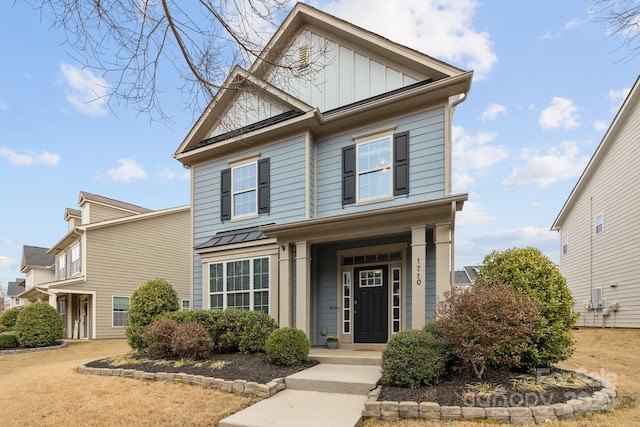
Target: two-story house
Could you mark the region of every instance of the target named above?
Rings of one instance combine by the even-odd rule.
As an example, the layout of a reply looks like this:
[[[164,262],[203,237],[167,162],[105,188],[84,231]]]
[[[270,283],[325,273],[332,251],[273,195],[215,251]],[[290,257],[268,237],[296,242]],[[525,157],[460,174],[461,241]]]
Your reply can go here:
[[[23,304],[21,299],[19,296],[25,289],[25,279],[16,279],[16,281],[9,281],[8,283],[6,296],[8,301],[5,301],[5,310],[8,309],[22,306]]]
[[[635,269],[640,250],[640,76],[634,85],[558,215],[551,229],[559,232],[560,270],[565,277],[576,302],[575,311],[582,314],[578,324],[588,326],[627,327],[640,328],[640,286]]]
[[[183,309],[191,309],[191,278],[192,246],[190,232],[190,207],[186,206],[155,211],[131,204],[86,192],[80,192],[78,204],[80,209],[66,208],[64,218],[67,223],[67,232],[61,239],[45,252],[50,259],[51,277],[47,282],[37,281],[20,295],[25,303],[44,301],[57,308],[63,317],[65,328],[65,338],[103,339],[124,337],[130,296],[141,284],[154,278],[163,278],[173,286],[177,293]]]
[[[324,344],[326,335],[339,335],[342,347],[386,343],[394,332],[423,326],[435,313],[436,301],[453,283],[454,229],[456,212],[461,210],[467,194],[451,194],[451,123],[454,107],[464,99],[471,86],[472,72],[466,72],[303,4],[297,4],[249,70],[233,67],[225,83],[173,156],[191,170],[194,257],[194,308],[242,308],[268,312],[282,326],[294,326],[305,331],[314,345]]]

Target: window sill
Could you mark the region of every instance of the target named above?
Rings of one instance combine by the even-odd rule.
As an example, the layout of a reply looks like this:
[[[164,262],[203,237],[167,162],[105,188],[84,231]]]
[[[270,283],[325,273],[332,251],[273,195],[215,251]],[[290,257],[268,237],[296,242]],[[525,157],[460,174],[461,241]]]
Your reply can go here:
[[[382,196],[384,197],[380,197],[362,200],[356,202],[355,204],[356,208],[358,206],[362,206],[376,203],[394,200],[394,196]]]
[[[241,216],[235,217],[230,220],[231,223],[236,222],[238,222],[246,220],[259,218],[259,214],[255,213],[257,214],[252,214]]]

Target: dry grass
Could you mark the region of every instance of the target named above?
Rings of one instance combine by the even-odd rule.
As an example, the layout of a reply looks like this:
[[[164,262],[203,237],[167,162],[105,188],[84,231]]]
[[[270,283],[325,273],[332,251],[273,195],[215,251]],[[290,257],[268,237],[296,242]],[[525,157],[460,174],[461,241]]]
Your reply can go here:
[[[618,402],[625,400],[626,404],[619,404],[616,410],[606,413],[593,414],[573,420],[545,423],[544,426],[563,427],[589,426],[612,427],[640,426],[640,405],[636,405],[633,400],[640,392],[640,330],[582,329],[575,332],[576,344],[576,351],[571,359],[563,363],[560,367],[576,370],[582,370],[608,379],[617,385],[619,394]],[[402,420],[394,422],[375,421],[367,420],[362,426],[387,427],[446,426],[465,427],[476,427],[490,423],[454,421],[450,422],[431,422],[419,420]],[[511,426],[508,424],[490,424],[495,425]]]
[[[112,355],[126,353],[130,350],[124,339],[73,343],[64,349],[16,355],[0,355],[0,388],[4,410],[0,412],[0,426],[7,426],[153,426],[172,425],[207,426],[216,425],[218,421],[250,405],[254,400],[230,394],[179,383],[152,382],[129,379],[78,374],[75,368],[82,363]]]

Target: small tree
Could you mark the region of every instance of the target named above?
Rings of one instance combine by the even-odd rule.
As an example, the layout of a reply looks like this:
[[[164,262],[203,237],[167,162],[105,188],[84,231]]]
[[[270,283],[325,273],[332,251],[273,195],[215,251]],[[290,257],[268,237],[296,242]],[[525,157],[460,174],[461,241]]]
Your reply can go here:
[[[445,299],[438,304],[438,321],[441,337],[454,355],[463,362],[469,364],[477,377],[481,378],[487,365],[491,364],[499,368],[519,366],[522,354],[526,350],[539,313],[539,305],[519,291],[498,283],[478,281],[468,290],[455,289],[445,294]]]
[[[25,347],[43,347],[57,344],[62,339],[63,333],[63,323],[62,316],[58,313],[56,309],[45,303],[37,302],[27,306],[20,310],[16,322],[14,329],[20,346]]]
[[[149,325],[154,319],[165,312],[176,311],[179,309],[178,297],[172,286],[163,279],[155,279],[144,283],[135,291],[131,297],[128,312],[128,322],[126,330],[127,341],[133,350],[143,350],[145,347],[145,342],[141,335],[145,326]]]
[[[4,326],[8,330],[12,330],[16,323],[21,307],[14,307],[3,312],[0,316],[0,325]]]
[[[523,366],[532,371],[541,366],[549,366],[560,361],[568,359],[573,353],[573,339],[571,331],[577,320],[578,314],[573,311],[573,298],[565,280],[555,265],[537,249],[530,248],[512,249],[502,252],[496,251],[485,257],[483,265],[476,280],[498,281],[513,289],[517,289],[523,292],[530,298],[538,302],[541,307],[541,313],[531,337],[531,341],[522,357]]]

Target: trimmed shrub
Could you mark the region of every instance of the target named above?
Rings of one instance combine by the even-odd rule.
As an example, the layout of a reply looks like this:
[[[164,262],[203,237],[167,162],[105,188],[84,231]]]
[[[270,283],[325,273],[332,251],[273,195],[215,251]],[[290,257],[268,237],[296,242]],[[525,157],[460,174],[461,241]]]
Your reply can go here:
[[[15,348],[19,346],[19,342],[18,341],[16,332],[12,331],[7,331],[9,332],[4,332],[0,333],[0,349],[4,349]]]
[[[537,248],[512,249],[502,252],[496,251],[485,257],[483,267],[479,270],[478,280],[499,281],[511,288],[518,289],[541,305],[541,313],[531,337],[531,341],[522,356],[522,366],[532,373],[540,366],[548,366],[569,358],[573,353],[573,337],[571,331],[579,315],[573,311],[573,298],[564,278],[552,261],[542,254]]]
[[[436,384],[446,372],[446,367],[450,357],[446,347],[429,327],[424,330],[409,330],[396,333],[389,341],[382,354],[382,372],[381,383],[394,386],[417,388],[425,384]]]
[[[62,316],[58,313],[56,309],[45,303],[37,302],[26,306],[20,310],[14,329],[16,333],[19,344],[23,347],[42,347],[54,345],[61,341],[63,334],[63,323]]]
[[[512,289],[501,283],[477,281],[467,290],[455,289],[444,294],[446,298],[438,303],[438,318],[439,332],[452,353],[462,362],[469,365],[477,377],[481,378],[488,363],[499,368],[521,367],[521,358],[530,342],[530,336],[534,329],[540,312],[539,304],[517,289]]]
[[[128,322],[126,330],[126,334],[128,342],[132,349],[137,351],[144,350],[145,344],[141,335],[145,326],[149,325],[156,317],[166,312],[177,311],[179,308],[178,298],[176,293],[172,286],[163,279],[155,279],[144,283],[131,295],[128,311]]]
[[[9,329],[5,326],[0,324],[0,333],[9,331]]]
[[[202,323],[195,321],[186,322],[177,325],[171,339],[171,348],[173,352],[181,358],[192,359],[205,359],[210,355],[213,349],[213,341]]]
[[[265,346],[267,359],[272,363],[278,365],[291,366],[307,360],[310,349],[310,343],[307,337],[303,331],[299,329],[289,327],[285,327],[272,332],[268,338]]]
[[[6,330],[12,330],[16,324],[17,318],[22,307],[14,307],[3,312],[0,316],[0,325],[6,327]]]
[[[173,335],[178,325],[178,324],[175,320],[164,318],[158,318],[153,321],[143,329],[141,336],[145,346],[145,353],[154,357],[169,357],[174,355],[171,345]]]

